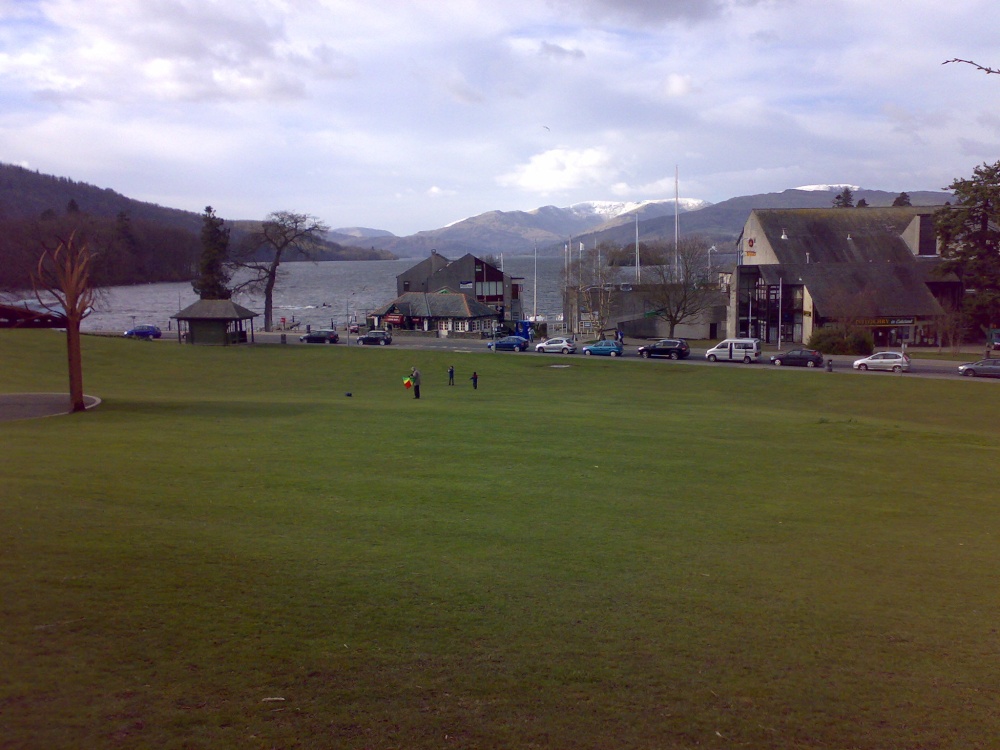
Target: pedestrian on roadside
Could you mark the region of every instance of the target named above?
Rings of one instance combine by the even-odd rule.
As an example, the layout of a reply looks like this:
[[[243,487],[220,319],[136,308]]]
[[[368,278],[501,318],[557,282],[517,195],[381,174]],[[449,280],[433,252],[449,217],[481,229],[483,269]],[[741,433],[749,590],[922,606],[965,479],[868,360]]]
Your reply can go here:
[[[414,365],[411,372],[411,379],[413,387],[414,395],[415,400],[420,398],[420,372]]]
[[[470,379],[472,382],[473,388],[476,389],[478,388],[478,375],[476,371],[474,371]]]
[[[449,377],[448,383],[449,387],[454,385],[454,376],[455,370],[454,366],[449,366],[448,371],[448,379]]]

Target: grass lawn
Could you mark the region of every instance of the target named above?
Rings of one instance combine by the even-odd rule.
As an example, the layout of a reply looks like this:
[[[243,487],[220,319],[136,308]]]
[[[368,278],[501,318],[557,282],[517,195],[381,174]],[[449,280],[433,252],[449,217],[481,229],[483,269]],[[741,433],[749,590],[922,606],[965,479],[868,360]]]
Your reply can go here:
[[[206,348],[84,337],[85,388],[105,402],[90,414],[0,424],[0,748],[865,748],[990,748],[1000,736],[1000,589],[996,581],[1000,527],[1000,408],[994,383],[739,366],[716,367],[525,354],[419,352],[388,348],[274,346]],[[0,392],[66,391],[64,340],[56,333],[0,331]],[[401,383],[413,363],[423,371],[423,398],[414,401]],[[446,387],[448,364],[455,364],[457,387]]]

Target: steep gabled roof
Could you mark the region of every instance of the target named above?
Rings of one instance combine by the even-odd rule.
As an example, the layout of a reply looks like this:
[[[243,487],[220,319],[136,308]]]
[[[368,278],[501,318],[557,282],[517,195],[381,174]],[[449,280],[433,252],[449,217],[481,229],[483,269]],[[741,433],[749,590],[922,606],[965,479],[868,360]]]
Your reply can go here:
[[[916,216],[930,217],[938,207],[908,207],[876,208],[869,207],[845,209],[755,209],[754,213],[780,264],[816,263],[913,262],[915,253],[904,242],[903,233]]]
[[[397,276],[397,280],[405,278],[408,279],[423,279],[430,278],[433,274],[449,265],[452,261],[432,249],[431,255],[406,270]]]

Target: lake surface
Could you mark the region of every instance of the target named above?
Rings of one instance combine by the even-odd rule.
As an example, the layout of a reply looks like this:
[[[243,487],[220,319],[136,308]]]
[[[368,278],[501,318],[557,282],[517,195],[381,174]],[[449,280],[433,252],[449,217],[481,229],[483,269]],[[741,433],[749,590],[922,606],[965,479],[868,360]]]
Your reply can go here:
[[[273,297],[275,325],[282,317],[317,327],[334,325],[341,326],[355,314],[360,320],[370,311],[383,306],[396,298],[396,276],[421,261],[418,257],[392,261],[352,261],[290,262],[281,265]],[[189,282],[110,287],[105,289],[93,313],[84,320],[82,329],[93,331],[123,331],[136,324],[147,323],[158,325],[165,331],[176,327],[170,316],[198,300]],[[562,314],[562,294],[564,259],[559,256],[537,259],[537,314],[553,320]],[[510,275],[524,278],[524,309],[529,316],[533,313],[536,288],[533,256],[504,257],[503,268]],[[259,294],[237,296],[235,301],[255,312],[263,313],[263,296]],[[255,318],[255,328],[263,326],[262,318]]]

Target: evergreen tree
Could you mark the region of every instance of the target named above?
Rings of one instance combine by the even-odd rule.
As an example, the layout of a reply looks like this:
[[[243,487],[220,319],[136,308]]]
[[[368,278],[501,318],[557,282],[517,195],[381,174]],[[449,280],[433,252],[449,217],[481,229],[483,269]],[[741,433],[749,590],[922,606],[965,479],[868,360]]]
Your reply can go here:
[[[868,205],[867,201],[863,198],[862,198],[856,203],[856,208],[863,208],[868,207]]]
[[[955,179],[948,189],[954,192],[955,203],[939,210],[935,215],[937,234],[941,244],[943,259],[942,270],[953,272],[962,280],[966,291],[965,300],[966,312],[973,323],[985,328],[1000,327],[1000,160],[994,164],[984,164],[975,168],[972,179]]]
[[[904,207],[911,206],[911,200],[909,195],[905,192],[901,192],[894,200],[892,204],[893,207]]]
[[[833,206],[836,208],[847,208],[854,207],[853,191],[848,186],[844,186],[843,190],[833,199]]]
[[[201,234],[202,253],[199,264],[199,277],[191,284],[201,299],[230,299],[232,292],[228,286],[231,276],[228,266],[229,254],[230,230],[224,226],[224,220],[216,216],[213,207],[207,206],[202,217],[203,223]]]

